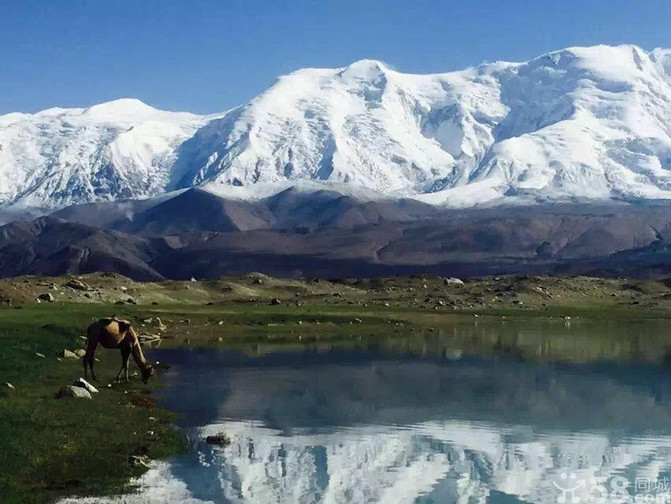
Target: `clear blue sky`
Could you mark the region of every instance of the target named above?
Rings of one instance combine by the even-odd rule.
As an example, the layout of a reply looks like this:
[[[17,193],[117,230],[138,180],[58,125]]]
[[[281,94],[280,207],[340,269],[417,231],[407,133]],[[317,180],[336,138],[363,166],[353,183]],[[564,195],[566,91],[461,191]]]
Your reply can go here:
[[[217,0],[41,0],[0,0],[0,113],[20,110],[30,112],[53,106],[84,106],[121,97],[136,97],[159,108],[203,113],[221,111],[245,101],[272,84],[277,76],[305,66],[338,67],[363,58],[381,59],[406,72],[433,72],[455,70],[487,60],[524,60],[554,49],[575,45],[634,43],[648,49],[659,46],[671,48],[671,0],[489,0],[433,1],[411,0],[297,0],[293,1]]]

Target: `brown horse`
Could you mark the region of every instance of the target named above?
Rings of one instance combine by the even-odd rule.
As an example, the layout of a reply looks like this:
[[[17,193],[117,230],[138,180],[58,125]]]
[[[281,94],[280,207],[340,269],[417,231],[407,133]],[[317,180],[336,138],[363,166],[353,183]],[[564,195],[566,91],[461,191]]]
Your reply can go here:
[[[122,358],[122,366],[115,380],[120,381],[121,374],[125,373],[125,381],[129,382],[128,371],[128,362],[131,355],[132,355],[141,372],[143,382],[147,383],[155,371],[150,363],[145,358],[136,333],[129,321],[117,319],[115,315],[110,318],[103,318],[90,325],[87,331],[87,340],[86,353],[83,360],[85,378],[87,375],[87,368],[90,368],[93,380],[97,380],[94,371],[95,354],[98,344],[107,349],[120,349]]]

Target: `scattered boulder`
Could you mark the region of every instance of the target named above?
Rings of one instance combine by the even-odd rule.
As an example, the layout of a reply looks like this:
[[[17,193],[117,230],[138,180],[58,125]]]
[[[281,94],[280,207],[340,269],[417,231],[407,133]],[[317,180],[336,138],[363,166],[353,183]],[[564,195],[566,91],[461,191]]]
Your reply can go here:
[[[156,317],[152,319],[151,325],[161,331],[165,331],[167,328],[159,317]]]
[[[131,462],[132,462],[134,466],[139,467],[149,468],[149,464],[150,460],[149,457],[142,455],[144,456],[131,456]]]
[[[91,384],[83,378],[79,377],[74,383],[75,388],[76,387],[80,387],[86,390],[91,394],[98,393],[98,389]]]
[[[270,305],[280,305],[283,303],[278,298],[274,298],[270,301]]]
[[[147,344],[151,343],[158,342],[162,339],[160,335],[156,334],[140,334],[139,333],[138,338],[141,343],[147,343]]]
[[[41,353],[37,352],[35,352],[35,355],[40,358],[45,358],[45,355]]]
[[[14,386],[11,383],[7,382],[3,384],[5,385],[4,386],[10,390],[16,390]]]
[[[77,349],[73,351],[75,352],[74,353],[77,357],[82,358],[85,356],[86,352],[86,350],[84,349]]]
[[[167,330],[167,326],[164,325],[159,317],[151,317],[142,320],[142,323],[158,329],[159,331],[163,331]]]
[[[231,439],[223,432],[218,434],[206,437],[206,441],[208,444],[225,447],[231,444]]]
[[[76,279],[72,279],[65,283],[65,286],[74,289],[74,290],[85,291],[89,290],[89,286],[84,283],[80,280]]]
[[[444,285],[464,285],[464,283],[461,279],[454,277],[449,277],[444,280]]]
[[[65,349],[59,354],[60,357],[68,359],[78,359],[79,357],[73,352],[69,350]]]
[[[50,302],[51,303],[55,301],[55,300],[54,296],[50,293],[43,293],[39,295],[37,299],[40,301]]]
[[[81,399],[92,399],[91,393],[86,389],[82,387],[78,386],[73,386],[69,385],[61,388],[55,397],[62,398],[69,397]]]
[[[355,321],[353,322],[359,324],[363,322],[361,318],[355,317],[353,321]]]

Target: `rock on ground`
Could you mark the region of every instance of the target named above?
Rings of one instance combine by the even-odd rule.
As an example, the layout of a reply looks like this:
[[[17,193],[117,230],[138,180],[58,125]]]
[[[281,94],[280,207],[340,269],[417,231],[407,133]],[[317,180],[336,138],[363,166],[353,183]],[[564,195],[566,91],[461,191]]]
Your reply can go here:
[[[92,399],[91,393],[86,389],[79,386],[73,386],[69,385],[61,388],[57,394],[56,398],[62,398],[69,397],[83,399]]]
[[[136,466],[140,466],[145,468],[149,468],[150,459],[146,456],[132,456],[131,459],[132,463]]]
[[[74,386],[83,388],[92,394],[97,392],[98,394],[99,390],[83,378],[80,377],[75,381]]]
[[[69,287],[75,290],[85,291],[89,290],[89,287],[80,280],[76,279],[73,279],[68,281],[64,286]]]
[[[142,320],[142,323],[149,325],[162,331],[166,330],[168,328],[162,322],[162,320],[158,317],[152,317]]]

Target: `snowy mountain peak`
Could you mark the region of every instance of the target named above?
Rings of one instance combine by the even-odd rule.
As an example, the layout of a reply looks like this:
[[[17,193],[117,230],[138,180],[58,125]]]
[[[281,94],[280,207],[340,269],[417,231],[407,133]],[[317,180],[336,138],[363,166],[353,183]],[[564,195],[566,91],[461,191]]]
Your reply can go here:
[[[344,79],[353,79],[373,81],[385,75],[389,70],[386,65],[379,61],[364,59],[353,63],[341,70],[338,74],[338,76]]]
[[[246,187],[245,194],[253,195],[255,186],[283,188],[303,180],[320,184],[356,186],[388,196],[413,197],[429,203],[464,206],[490,202],[529,200],[671,198],[671,50],[658,49],[648,52],[634,45],[567,48],[520,63],[487,63],[461,71],[428,75],[403,74],[376,60],[362,60],[337,69],[302,69],[280,78],[276,84],[252,100],[215,118],[160,111],[135,99],[122,99],[83,109],[53,109],[35,114],[0,115],[0,202],[57,206],[73,202],[150,196],[169,189],[196,185]]]
[[[84,110],[82,114],[89,117],[94,120],[104,121],[105,120],[113,121],[124,120],[136,120],[140,117],[145,117],[157,114],[158,110],[146,104],[139,99],[129,98],[122,98],[92,106]]]
[[[530,62],[532,64],[536,62],[540,64],[549,62],[555,67],[564,71],[571,71],[580,72],[584,75],[597,79],[602,79],[614,82],[632,83],[632,79],[644,77],[650,73],[655,73],[655,66],[649,53],[634,45],[628,45],[612,46],[600,45],[589,47],[574,47],[549,53]]]
[[[53,108],[33,114],[10,114],[0,117],[0,204],[56,207],[82,202],[131,198],[144,198],[162,192],[167,184],[178,147],[206,123],[207,119],[192,114],[161,111],[134,99],[121,99],[82,109]]]

